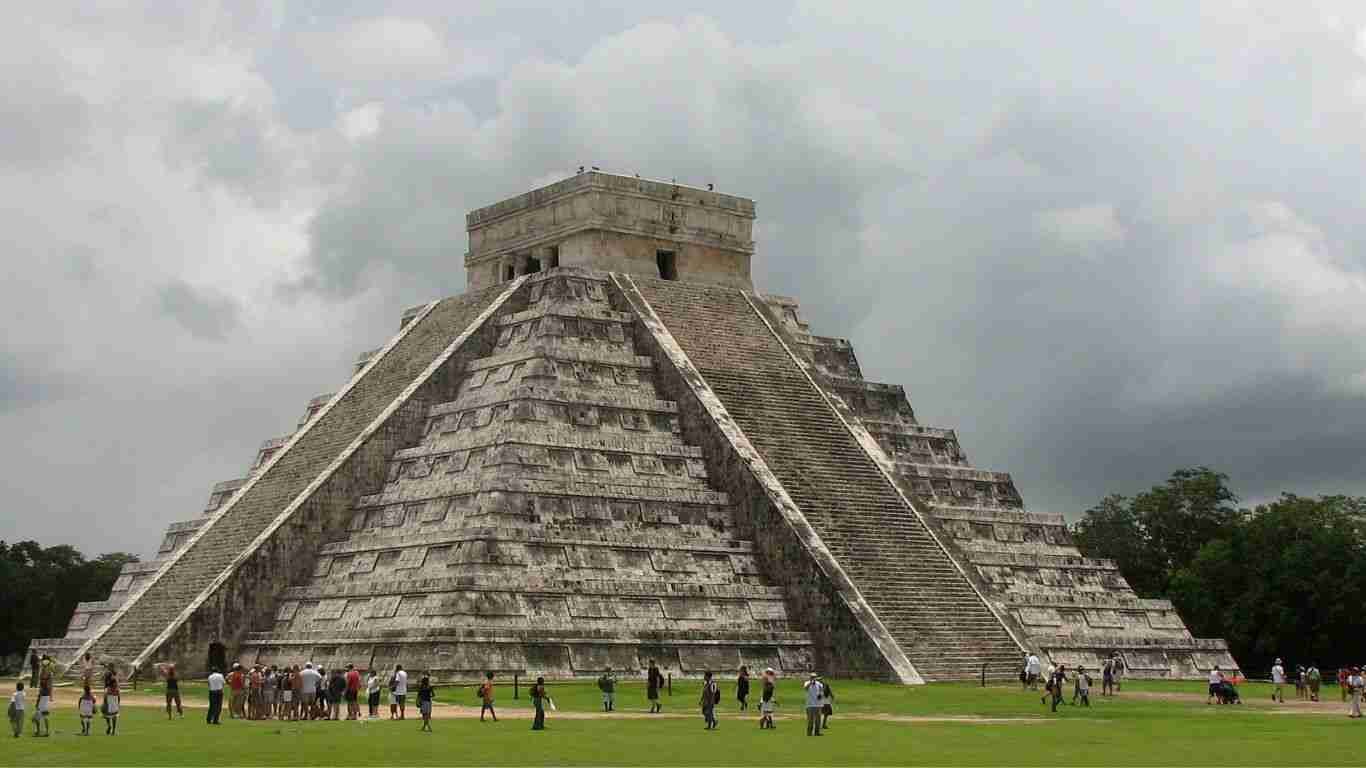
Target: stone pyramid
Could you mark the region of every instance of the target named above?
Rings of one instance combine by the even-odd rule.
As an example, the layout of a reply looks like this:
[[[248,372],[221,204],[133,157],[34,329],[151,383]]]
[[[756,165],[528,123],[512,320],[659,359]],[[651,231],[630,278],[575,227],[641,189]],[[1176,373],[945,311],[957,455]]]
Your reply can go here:
[[[466,293],[409,310],[388,345],[362,356],[345,388],[312,400],[293,434],[264,442],[246,477],[215,485],[203,516],[169,527],[156,560],[127,566],[106,602],[80,604],[64,638],[33,641],[69,664],[85,652],[138,669],[172,659],[191,675],[225,659],[389,668],[398,662],[451,680],[494,671],[568,677],[642,668],[652,659],[677,676],[764,666],[906,682],[1014,677],[1025,649],[1089,667],[1118,650],[1134,675],[1194,676],[1214,665],[1237,667],[1222,641],[1193,638],[1167,601],[1138,599],[1112,562],[1081,558],[1060,516],[1026,512],[1009,475],[971,468],[953,431],[919,425],[901,387],[865,381],[849,342],[811,334],[794,300],[756,293],[751,283],[753,201],[679,185],[591,171],[470,213]]]

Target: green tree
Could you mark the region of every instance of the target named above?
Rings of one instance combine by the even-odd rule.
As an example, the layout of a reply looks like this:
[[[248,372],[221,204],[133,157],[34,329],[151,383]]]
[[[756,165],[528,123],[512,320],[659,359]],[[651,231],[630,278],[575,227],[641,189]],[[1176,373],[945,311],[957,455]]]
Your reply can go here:
[[[65,634],[67,623],[78,602],[105,600],[124,563],[138,561],[137,556],[126,553],[109,553],[88,561],[77,549],[64,545],[45,548],[33,540],[8,544],[0,540],[0,657],[22,654],[33,638],[58,637]]]

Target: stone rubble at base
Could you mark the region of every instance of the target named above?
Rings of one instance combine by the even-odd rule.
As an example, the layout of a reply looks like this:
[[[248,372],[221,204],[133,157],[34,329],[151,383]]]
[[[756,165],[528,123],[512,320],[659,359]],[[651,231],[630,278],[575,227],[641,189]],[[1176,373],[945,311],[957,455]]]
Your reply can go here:
[[[595,676],[605,667],[640,671],[653,658],[666,673],[687,676],[746,665],[903,681],[1014,677],[1025,645],[1056,662],[1098,668],[1102,657],[1118,650],[1132,676],[1195,677],[1212,667],[1237,668],[1223,641],[1193,638],[1169,602],[1137,598],[1112,561],[1082,558],[1061,516],[1026,512],[1009,474],[973,469],[952,430],[919,425],[902,387],[865,381],[850,342],[812,334],[793,299],[755,294],[749,284],[751,200],[595,172],[471,213],[470,284],[484,289],[404,312],[395,341],[358,359],[354,379],[340,393],[312,399],[295,432],[263,443],[244,477],[215,485],[202,516],[169,526],[154,561],[126,565],[106,601],[79,604],[64,638],[33,640],[33,648],[72,664],[82,649],[126,663],[176,659],[184,675],[202,671],[210,642],[222,642],[241,661],[429,669],[440,679],[472,678],[487,670],[554,677]]]

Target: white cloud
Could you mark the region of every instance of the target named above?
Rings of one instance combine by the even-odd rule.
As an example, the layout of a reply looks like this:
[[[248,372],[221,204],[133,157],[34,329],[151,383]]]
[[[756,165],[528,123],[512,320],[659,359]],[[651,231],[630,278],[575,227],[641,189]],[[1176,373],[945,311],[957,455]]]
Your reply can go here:
[[[1068,208],[1050,210],[1035,214],[1035,225],[1040,233],[1066,245],[1086,248],[1121,242],[1126,236],[1127,230],[1118,219],[1114,205],[1107,203],[1096,203]]]

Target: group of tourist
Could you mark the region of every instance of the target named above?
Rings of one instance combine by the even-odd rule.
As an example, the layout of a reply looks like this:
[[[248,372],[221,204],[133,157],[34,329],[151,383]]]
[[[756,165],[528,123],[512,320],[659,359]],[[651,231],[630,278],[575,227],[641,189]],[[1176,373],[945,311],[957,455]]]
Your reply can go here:
[[[1359,666],[1348,667],[1344,665],[1336,674],[1341,696],[1341,700],[1345,703],[1350,701],[1349,717],[1356,719],[1362,717],[1361,700],[1366,693],[1363,689],[1363,667]],[[1297,665],[1293,680],[1296,690],[1296,699],[1319,702],[1322,682],[1322,672],[1314,665]],[[1288,681],[1282,658],[1276,658],[1271,670],[1273,687],[1272,700],[1284,703],[1283,688]]]
[[[106,722],[106,735],[116,735],[120,706],[120,683],[114,665],[106,665],[101,682],[104,699],[98,706],[92,689],[96,666],[90,654],[86,653],[81,661],[82,693],[77,702],[82,736],[90,735],[93,718],[97,709]],[[40,658],[36,652],[30,652],[31,675],[28,688],[37,688],[37,698],[34,704],[32,719],[35,737],[47,737],[51,736],[50,715],[53,685],[57,669],[56,661],[44,653]],[[28,699],[24,681],[20,680],[11,696],[7,712],[15,739],[21,736],[28,704]]]
[[[1045,686],[1045,694],[1041,699],[1041,703],[1047,703],[1050,694],[1055,698],[1054,712],[1063,695],[1063,685],[1068,681],[1066,664],[1055,665],[1050,661],[1045,671],[1038,654],[1026,653],[1018,677],[1023,689],[1037,690],[1041,681]],[[1123,659],[1116,651],[1101,662],[1102,696],[1118,695],[1126,669]],[[1074,684],[1072,703],[1090,707],[1089,693],[1093,680],[1084,666],[1078,666],[1076,673],[1072,679]]]
[[[286,721],[309,720],[342,720],[342,704],[346,706],[345,720],[358,720],[361,716],[361,697],[364,693],[370,719],[379,718],[380,695],[383,682],[376,671],[371,670],[362,682],[362,674],[353,664],[330,670],[310,662],[300,666],[254,665],[247,670],[235,662],[227,676],[215,668],[208,677],[209,701],[208,724],[220,724],[224,694],[228,696],[229,719],[263,720],[272,718]],[[398,664],[386,682],[390,697],[390,719],[405,719],[408,690],[408,673]],[[167,681],[167,714],[171,712],[171,683],[175,674],[173,665],[162,669]],[[430,688],[428,677],[422,680]],[[423,698],[419,689],[419,704]]]

